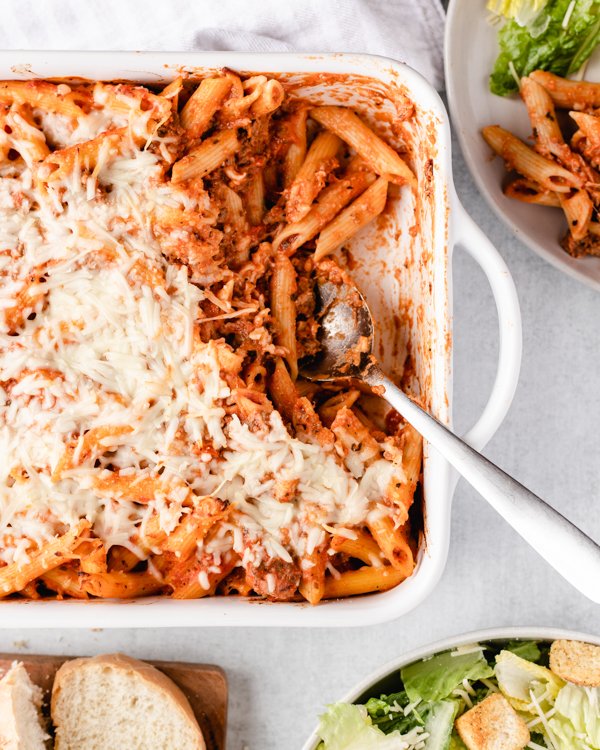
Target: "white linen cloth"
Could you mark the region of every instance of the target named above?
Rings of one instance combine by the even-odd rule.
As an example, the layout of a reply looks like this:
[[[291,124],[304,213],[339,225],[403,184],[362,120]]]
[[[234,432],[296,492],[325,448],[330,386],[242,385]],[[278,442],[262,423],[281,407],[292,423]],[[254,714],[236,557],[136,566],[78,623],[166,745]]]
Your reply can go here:
[[[437,88],[443,87],[442,51],[444,18],[440,0],[1,0],[0,49],[189,51],[202,50],[341,52],[363,52],[388,56],[405,62],[420,72]]]

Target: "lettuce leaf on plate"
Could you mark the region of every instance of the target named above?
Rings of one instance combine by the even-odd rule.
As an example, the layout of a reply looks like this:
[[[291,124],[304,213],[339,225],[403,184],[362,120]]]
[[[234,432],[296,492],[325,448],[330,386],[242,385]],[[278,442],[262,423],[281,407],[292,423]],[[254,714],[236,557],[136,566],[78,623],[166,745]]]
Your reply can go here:
[[[432,658],[411,664],[401,670],[401,675],[407,695],[411,702],[422,701],[438,701],[448,698],[455,689],[466,679],[470,681],[486,678],[493,676],[493,670],[489,665],[483,653],[483,648],[475,647],[471,649],[459,649],[438,654]]]
[[[548,2],[548,0],[488,0],[487,5],[488,10],[498,15],[503,16],[508,19],[515,19],[520,26],[526,26],[532,22]]]
[[[600,0],[549,0],[546,4],[528,25],[522,26],[515,20],[509,20],[498,33],[500,52],[490,77],[490,90],[495,94],[506,96],[518,91],[518,79],[538,69],[547,70],[564,77],[578,71],[600,42]]]

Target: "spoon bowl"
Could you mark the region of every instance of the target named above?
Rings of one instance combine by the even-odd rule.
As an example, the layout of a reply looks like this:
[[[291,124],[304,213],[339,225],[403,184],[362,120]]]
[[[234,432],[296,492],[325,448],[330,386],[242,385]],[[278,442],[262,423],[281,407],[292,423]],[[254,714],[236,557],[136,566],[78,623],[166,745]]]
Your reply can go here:
[[[361,378],[372,352],[374,331],[371,312],[364,298],[357,288],[347,283],[339,285],[331,281],[322,281],[317,284],[316,292],[318,309],[320,351],[315,355],[300,362],[300,373],[304,378],[314,381],[330,381],[342,378]]]

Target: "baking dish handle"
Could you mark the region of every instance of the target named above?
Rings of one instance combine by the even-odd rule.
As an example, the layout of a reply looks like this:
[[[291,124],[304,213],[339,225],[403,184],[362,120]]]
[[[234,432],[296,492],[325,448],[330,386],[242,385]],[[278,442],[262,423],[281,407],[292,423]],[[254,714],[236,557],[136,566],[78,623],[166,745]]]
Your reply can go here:
[[[481,451],[500,426],[510,407],[517,387],[520,370],[522,350],[522,332],[520,308],[515,284],[503,259],[490,240],[468,214],[455,195],[455,209],[454,238],[455,244],[461,245],[480,266],[488,279],[496,304],[499,323],[499,351],[496,378],[488,401],[481,415],[474,425],[464,434],[463,439],[477,450]]]

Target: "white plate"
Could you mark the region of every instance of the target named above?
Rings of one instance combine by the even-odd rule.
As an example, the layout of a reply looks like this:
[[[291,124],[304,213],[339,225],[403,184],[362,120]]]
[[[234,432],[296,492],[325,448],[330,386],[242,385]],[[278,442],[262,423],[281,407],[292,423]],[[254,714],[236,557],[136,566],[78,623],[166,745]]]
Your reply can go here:
[[[551,641],[562,639],[583,641],[600,645],[600,637],[579,632],[548,628],[525,628],[512,627],[471,632],[460,636],[454,636],[414,650],[389,662],[375,672],[359,682],[351,691],[340,700],[347,703],[364,702],[370,697],[391,692],[397,682],[400,669],[408,665],[447,650],[474,643],[482,643],[488,641],[517,639],[522,640]],[[301,750],[316,750],[320,741],[316,729]]]
[[[509,226],[520,239],[540,256],[572,277],[600,290],[600,257],[571,258],[560,246],[559,242],[567,229],[563,214],[558,209],[528,205],[505,197],[501,188],[505,175],[505,168],[501,159],[491,157],[491,151],[479,132],[484,125],[498,124],[524,139],[531,135],[531,128],[524,104],[518,97],[509,98],[496,96],[489,91],[488,78],[498,52],[497,36],[498,28],[490,24],[485,0],[451,0],[448,11],[445,45],[445,70],[448,98],[454,129],[458,136],[466,162],[481,192],[497,215]],[[586,71],[586,78],[600,81],[600,54],[596,53]]]

